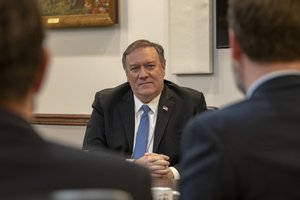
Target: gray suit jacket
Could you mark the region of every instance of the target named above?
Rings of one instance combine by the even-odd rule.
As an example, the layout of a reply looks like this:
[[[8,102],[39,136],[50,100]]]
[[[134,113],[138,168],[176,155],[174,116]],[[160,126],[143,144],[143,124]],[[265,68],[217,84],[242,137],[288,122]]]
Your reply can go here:
[[[92,115],[87,127],[83,144],[83,149],[92,151],[101,148],[112,150],[121,153],[128,157],[131,157],[134,140],[134,98],[129,83],[125,83],[113,89],[106,89],[96,93],[94,102]],[[170,158],[170,165],[176,167],[178,170],[179,156],[179,149],[182,130],[187,121],[193,116],[198,113],[206,110],[206,102],[202,93],[189,88],[181,87],[169,81],[165,80],[165,84],[159,102],[157,119],[154,134],[153,152],[168,155]],[[163,107],[167,107],[168,109],[163,109]]]
[[[182,145],[183,154],[181,180],[181,200],[243,200],[280,200],[284,199],[295,200],[300,199],[300,117],[300,76],[290,75],[275,78],[264,83],[255,90],[251,98],[218,111],[213,111],[197,117],[189,123],[184,131],[183,146]]]

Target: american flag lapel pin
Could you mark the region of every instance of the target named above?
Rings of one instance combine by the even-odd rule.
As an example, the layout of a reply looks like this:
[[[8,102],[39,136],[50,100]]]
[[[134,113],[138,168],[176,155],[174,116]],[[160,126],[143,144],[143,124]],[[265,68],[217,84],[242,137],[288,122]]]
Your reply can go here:
[[[162,109],[167,112],[168,111],[168,107],[167,106],[163,106],[163,108]]]

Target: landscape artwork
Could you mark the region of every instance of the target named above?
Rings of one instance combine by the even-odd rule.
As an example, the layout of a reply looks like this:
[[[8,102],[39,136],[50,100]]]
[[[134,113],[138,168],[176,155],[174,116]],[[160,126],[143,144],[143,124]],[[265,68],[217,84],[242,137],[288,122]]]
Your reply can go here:
[[[109,25],[115,24],[117,19],[117,4],[116,0],[39,0],[44,18],[45,26],[51,28],[74,27],[100,26]]]

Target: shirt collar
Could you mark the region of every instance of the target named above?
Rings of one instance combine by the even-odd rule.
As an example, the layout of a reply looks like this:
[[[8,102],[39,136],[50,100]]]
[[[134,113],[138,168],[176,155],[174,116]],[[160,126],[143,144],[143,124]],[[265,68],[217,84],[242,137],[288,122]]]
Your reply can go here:
[[[147,104],[145,105],[148,105],[150,108],[152,112],[156,112],[158,105],[161,94],[161,93],[157,96],[151,101]],[[134,95],[135,110],[135,114],[137,114],[144,103]]]

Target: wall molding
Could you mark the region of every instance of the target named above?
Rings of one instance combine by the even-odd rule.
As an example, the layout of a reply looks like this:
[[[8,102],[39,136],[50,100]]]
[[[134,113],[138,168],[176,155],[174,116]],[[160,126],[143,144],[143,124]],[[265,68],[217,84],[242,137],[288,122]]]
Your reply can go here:
[[[86,126],[86,125],[90,118],[90,115],[88,114],[44,114],[40,113],[42,114],[33,114],[32,120],[32,124],[45,125],[59,125],[78,126]]]

